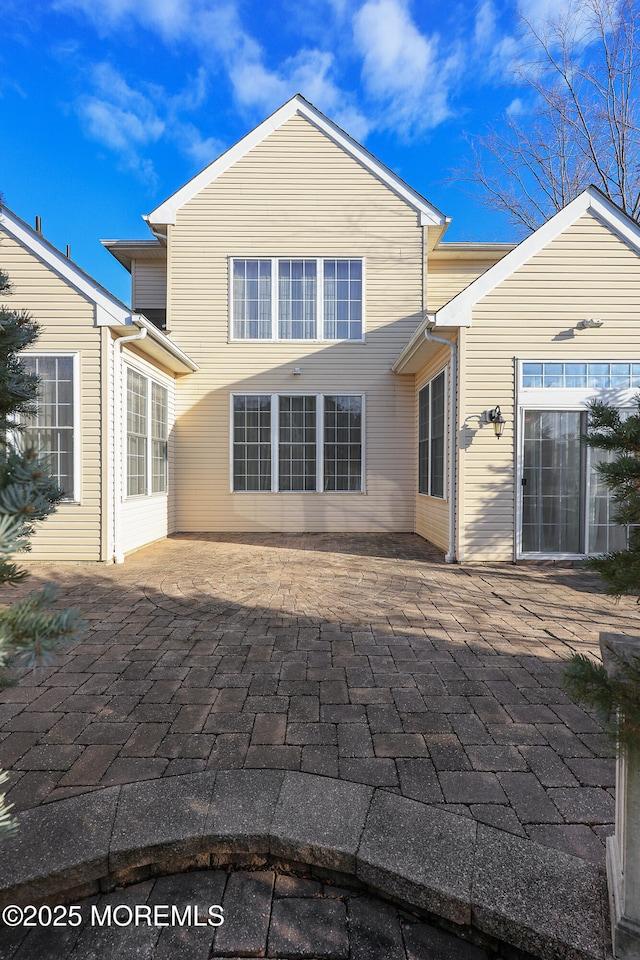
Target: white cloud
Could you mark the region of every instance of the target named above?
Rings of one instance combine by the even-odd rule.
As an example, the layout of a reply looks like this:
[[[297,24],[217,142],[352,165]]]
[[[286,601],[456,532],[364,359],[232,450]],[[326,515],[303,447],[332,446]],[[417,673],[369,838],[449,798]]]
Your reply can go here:
[[[355,104],[355,100],[339,87],[333,77],[336,70],[336,62],[333,53],[315,48],[304,48],[279,63],[277,68],[271,68],[265,63],[266,54],[262,46],[241,24],[236,7],[233,3],[227,3],[203,15],[200,21],[199,42],[203,57],[214,54],[221,56],[229,77],[236,100],[241,107],[250,108],[262,117],[271,112],[295,94],[300,93],[322,111],[330,114],[339,123],[348,118],[352,125],[350,132],[358,138],[364,138],[370,129],[370,124]]]
[[[363,60],[362,75],[367,93],[384,106],[385,114],[384,125],[408,134],[435,127],[451,115],[452,111],[449,101],[453,79],[458,65],[458,53],[454,47],[448,54],[442,54],[440,38],[437,34],[426,36],[420,32],[412,19],[404,0],[367,0],[353,18],[355,45]]]
[[[200,167],[210,163],[223,149],[222,143],[212,138],[204,138],[194,124],[183,119],[183,113],[202,104],[206,95],[206,78],[202,70],[184,91],[169,97],[160,86],[148,84],[141,90],[134,89],[121,74],[109,64],[103,63],[94,67],[91,76],[92,92],[78,99],[76,108],[88,136],[117,154],[123,167],[132,170],[151,187],[157,187],[157,177],[151,159],[144,154],[162,139],[167,139],[176,144],[181,152]]]
[[[119,25],[128,20],[135,19],[142,25],[158,31],[166,41],[175,39],[188,28],[192,14],[192,0],[56,0],[54,7],[60,10],[80,10],[100,29]]]
[[[509,116],[516,116],[521,115],[524,111],[524,104],[521,98],[515,97],[509,104],[506,109],[506,114]]]
[[[135,131],[134,143],[142,147],[144,135],[151,141],[156,133],[152,115],[166,126],[160,136],[178,141],[170,129],[190,132],[182,152],[208,163],[207,150],[221,145],[198,131],[187,115],[206,104],[211,76],[227,76],[236,105],[247,115],[249,122],[258,122],[298,91],[360,141],[374,128],[385,129],[411,137],[433,129],[455,114],[455,100],[466,87],[509,79],[518,44],[504,25],[506,11],[494,0],[468,0],[466,14],[455,23],[455,36],[441,34],[424,26],[430,15],[423,0],[312,0],[314,30],[307,30],[305,43],[298,37],[289,55],[272,61],[270,37],[263,38],[241,19],[241,0],[54,0],[57,8],[83,13],[103,32],[145,28],[161,38],[167,46],[181,45],[192,49],[196,78],[179,94],[171,97],[163,90],[140,85],[141,100],[136,101],[130,86],[118,100],[117,82],[109,94],[95,94],[98,100],[117,104],[110,124],[97,105],[85,98],[85,118],[91,135],[113,145]],[[573,0],[521,0],[532,11]],[[361,84],[348,90],[344,78],[353,67],[360,70]]]
[[[492,44],[495,35],[496,27],[496,13],[493,4],[490,0],[485,0],[479,7],[476,13],[474,31],[474,41],[477,46],[483,47],[487,47]]]

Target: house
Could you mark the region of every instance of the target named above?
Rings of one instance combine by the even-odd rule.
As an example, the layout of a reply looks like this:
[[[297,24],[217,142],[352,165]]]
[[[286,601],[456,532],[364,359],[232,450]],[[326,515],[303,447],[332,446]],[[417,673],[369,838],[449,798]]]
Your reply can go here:
[[[0,259],[13,287],[7,305],[29,310],[41,325],[41,336],[27,356],[28,366],[41,378],[41,399],[36,420],[29,423],[26,436],[51,454],[51,470],[66,495],[55,513],[39,526],[33,545],[33,559],[103,561],[124,559],[124,554],[175,529],[172,468],[175,458],[175,398],[177,378],[197,370],[197,365],[148,319],[132,312],[6,207],[0,211]]]
[[[74,492],[36,536],[34,557],[119,560],[130,550],[172,532],[369,531],[417,532],[441,549],[449,561],[511,561],[523,558],[583,556],[616,545],[623,533],[611,523],[609,501],[593,469],[597,455],[580,445],[588,398],[598,396],[626,406],[640,384],[640,228],[592,187],[520,244],[446,243],[446,217],[299,95],[295,97],[146,217],[152,236],[144,241],[104,240],[106,248],[131,272],[133,312],[118,302],[6,210],[0,219],[0,261],[14,281],[16,296],[46,327],[33,360],[42,376],[47,357],[73,357],[75,405]]]

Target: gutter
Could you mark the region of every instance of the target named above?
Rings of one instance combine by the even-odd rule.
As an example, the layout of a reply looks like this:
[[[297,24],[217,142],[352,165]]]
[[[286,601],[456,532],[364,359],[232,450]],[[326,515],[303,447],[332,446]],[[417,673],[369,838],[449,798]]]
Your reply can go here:
[[[458,346],[452,341],[432,334],[433,325],[428,325],[424,330],[425,339],[449,347],[451,351],[450,401],[449,406],[450,411],[449,422],[449,458],[448,481],[449,515],[449,549],[445,556],[445,563],[456,563],[455,522],[456,461],[457,390],[457,360]]]
[[[115,342],[114,373],[114,437],[115,441],[114,484],[113,545],[113,561],[118,564],[124,562],[124,553],[121,546],[121,532],[123,488],[123,480],[124,474],[123,465],[125,453],[123,448],[124,430],[124,414],[125,406],[122,393],[122,348],[124,344],[142,340],[147,336],[147,327],[141,326],[136,334],[120,338]]]

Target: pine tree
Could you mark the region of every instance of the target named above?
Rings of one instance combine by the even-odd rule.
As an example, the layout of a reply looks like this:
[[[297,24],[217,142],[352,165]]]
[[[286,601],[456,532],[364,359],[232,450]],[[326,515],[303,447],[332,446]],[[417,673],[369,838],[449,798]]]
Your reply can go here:
[[[588,432],[585,439],[589,446],[609,452],[612,456],[610,460],[598,464],[596,468],[610,491],[615,508],[614,521],[628,528],[627,548],[586,560],[587,568],[597,571],[606,584],[605,589],[608,594],[618,597],[630,594],[640,594],[640,394],[635,400],[635,411],[625,419],[616,408],[600,401],[590,403]],[[617,657],[615,676],[610,676],[604,668],[583,655],[575,653],[569,660],[564,679],[566,689],[573,698],[591,706],[596,710],[608,732],[623,744],[640,743],[640,652],[627,658]]]
[[[21,421],[35,411],[39,378],[29,372],[20,354],[39,337],[39,325],[27,312],[0,306],[0,584],[15,585],[28,578],[28,571],[19,567],[14,558],[14,554],[29,550],[35,523],[54,512],[62,494],[51,476],[47,457],[26,444]],[[0,607],[0,687],[9,681],[2,671],[11,664],[29,668],[44,663],[59,643],[76,635],[81,626],[74,610],[49,612],[48,608],[55,598],[55,589],[48,586],[7,607]],[[16,828],[4,794],[0,792],[0,838]],[[0,296],[11,292],[8,276],[0,270]],[[0,770],[0,786],[7,777]]]

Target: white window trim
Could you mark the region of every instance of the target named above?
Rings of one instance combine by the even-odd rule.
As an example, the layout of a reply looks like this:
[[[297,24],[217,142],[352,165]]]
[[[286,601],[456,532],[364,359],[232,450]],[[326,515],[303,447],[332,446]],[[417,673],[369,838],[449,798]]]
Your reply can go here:
[[[239,391],[230,393],[229,426],[229,457],[230,493],[240,496],[274,494],[280,496],[314,496],[319,495],[358,496],[366,494],[366,405],[364,393],[351,391],[327,390],[322,393],[311,391],[302,391],[288,392],[284,390],[277,393],[268,393],[264,391]],[[279,491],[279,396],[312,396],[316,398],[316,490]],[[235,396],[270,396],[271,434],[271,490],[234,490],[234,400]],[[324,490],[324,396],[360,397],[361,403],[361,463],[360,490]]]
[[[123,461],[123,485],[122,498],[123,502],[154,498],[167,498],[170,491],[170,473],[167,460],[167,487],[166,491],[152,492],[153,480],[153,466],[152,409],[152,395],[151,384],[154,383],[167,391],[167,444],[169,445],[172,425],[171,420],[171,390],[169,385],[161,380],[150,375],[148,371],[126,360],[123,364],[124,375],[121,388],[123,393],[122,399],[123,419],[122,455]],[[146,398],[147,404],[146,417],[147,421],[146,482],[146,493],[128,495],[128,373],[129,369],[146,379],[148,385]]]
[[[82,476],[80,452],[81,448],[81,425],[80,406],[81,402],[80,381],[80,351],[54,351],[44,350],[31,350],[23,352],[20,356],[44,358],[49,357],[64,358],[71,358],[73,365],[73,401],[74,405],[73,418],[73,448],[74,470],[73,474],[74,494],[73,498],[65,498],[60,501],[60,505],[65,504],[82,505],[82,495],[81,480]]]
[[[639,360],[613,360],[605,358],[599,361],[579,359],[526,359],[516,359],[516,427],[517,431],[514,485],[515,489],[514,538],[516,559],[564,560],[581,559],[598,554],[580,553],[556,553],[524,552],[522,546],[522,522],[523,500],[521,483],[524,463],[524,417],[527,410],[535,410],[585,413],[590,401],[596,398],[621,410],[634,408],[633,400],[640,392],[640,388],[633,387],[622,390],[611,388],[560,388],[548,387],[526,388],[522,386],[523,364],[560,362],[571,363],[639,363]],[[582,536],[584,544],[588,545],[588,510],[584,512]],[[589,502],[590,478],[587,474],[585,491],[586,503]]]
[[[228,264],[228,343],[264,344],[269,343],[289,343],[302,344],[329,343],[333,344],[364,343],[366,339],[365,292],[366,288],[366,258],[358,255],[338,255],[306,256],[298,254],[273,257],[252,254],[243,256],[229,256]],[[278,333],[278,263],[282,260],[312,260],[316,262],[316,332],[324,333],[324,260],[358,260],[362,269],[361,338],[327,338],[320,336],[299,339],[289,338],[279,338]],[[234,332],[233,293],[233,267],[234,261],[267,260],[271,262],[271,338],[235,337]]]
[[[418,390],[418,409],[417,413],[418,445],[418,462],[417,481],[418,495],[443,502],[448,502],[448,471],[449,467],[448,446],[450,441],[449,432],[449,400],[448,381],[449,373],[448,366],[444,366],[424,383]],[[419,395],[423,389],[427,388],[444,372],[444,440],[443,463],[443,495],[439,496],[434,494],[421,492],[419,486]],[[431,455],[431,394],[430,396],[429,448],[429,469],[428,486],[430,491],[432,486]]]

